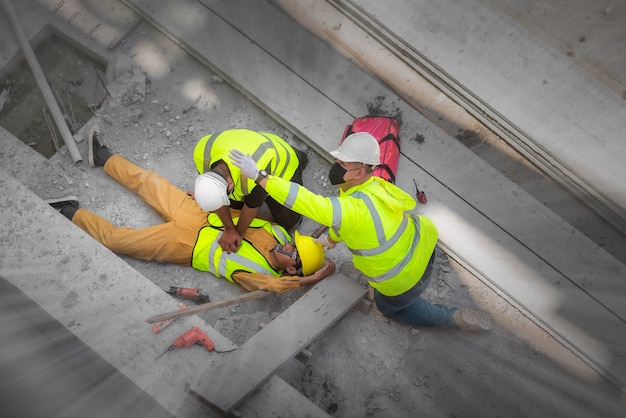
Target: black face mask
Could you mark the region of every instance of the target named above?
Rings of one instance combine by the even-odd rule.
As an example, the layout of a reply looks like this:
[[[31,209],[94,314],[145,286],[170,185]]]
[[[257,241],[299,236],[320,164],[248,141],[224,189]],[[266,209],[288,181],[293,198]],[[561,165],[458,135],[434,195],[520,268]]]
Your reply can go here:
[[[329,176],[330,183],[333,185],[337,185],[342,184],[345,182],[343,178],[346,173],[347,173],[347,170],[337,163],[334,163],[332,167],[330,168],[328,178]]]

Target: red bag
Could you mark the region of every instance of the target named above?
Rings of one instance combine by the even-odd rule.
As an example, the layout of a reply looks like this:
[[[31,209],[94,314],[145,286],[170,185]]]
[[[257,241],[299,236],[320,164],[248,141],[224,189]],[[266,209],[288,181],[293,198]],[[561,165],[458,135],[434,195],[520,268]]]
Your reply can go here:
[[[352,124],[346,126],[341,142],[349,135],[356,132],[367,132],[373,135],[378,141],[380,148],[380,164],[375,169],[373,174],[395,184],[396,175],[399,163],[400,151],[399,124],[397,120],[391,117],[383,116],[367,116],[356,118]]]

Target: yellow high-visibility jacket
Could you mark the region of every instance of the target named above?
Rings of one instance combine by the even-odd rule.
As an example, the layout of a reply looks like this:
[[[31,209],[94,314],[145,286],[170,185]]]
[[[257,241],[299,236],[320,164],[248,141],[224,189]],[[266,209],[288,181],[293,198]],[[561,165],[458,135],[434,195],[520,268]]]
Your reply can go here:
[[[224,161],[228,166],[234,183],[234,189],[229,196],[232,200],[240,201],[251,192],[256,185],[253,179],[249,179],[242,174],[239,168],[235,166],[229,156],[229,152],[233,149],[237,149],[246,154],[250,154],[256,162],[258,167],[265,169],[269,173],[291,181],[299,165],[298,157],[294,150],[286,141],[274,134],[257,132],[245,129],[232,129],[208,135],[200,139],[194,149],[193,157],[198,173],[203,174],[215,163],[220,160]]]
[[[438,232],[433,222],[424,216],[414,216],[408,212],[415,208],[416,202],[410,195],[391,183],[374,176],[361,185],[352,188],[345,192],[341,191],[339,197],[325,197],[313,193],[301,186],[270,175],[266,185],[266,190],[275,200],[294,211],[330,227],[330,237],[336,241],[343,241],[352,253],[354,266],[366,276],[370,285],[386,296],[398,296],[411,288],[422,278],[438,240]]]
[[[211,212],[208,216],[209,225],[200,230],[193,252],[192,261],[192,266],[198,270],[211,272],[217,277],[224,277],[233,283],[232,274],[238,271],[243,271],[251,273],[259,273],[278,277],[282,276],[282,271],[275,271],[259,249],[255,248],[254,243],[244,239],[238,251],[229,254],[223,251],[218,241],[223,229],[223,225],[217,214]],[[268,232],[276,239],[277,243],[284,244],[291,242],[292,238],[286,230],[279,225],[255,218],[250,225],[251,230],[261,228]],[[237,223],[238,218],[232,220]]]

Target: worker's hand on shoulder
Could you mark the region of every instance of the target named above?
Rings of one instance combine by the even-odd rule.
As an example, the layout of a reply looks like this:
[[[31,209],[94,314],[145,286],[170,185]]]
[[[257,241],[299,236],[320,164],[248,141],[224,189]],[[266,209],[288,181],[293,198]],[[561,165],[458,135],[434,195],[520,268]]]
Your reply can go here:
[[[336,244],[335,242],[331,240],[328,234],[323,234],[318,238],[314,238],[314,241],[320,244],[329,250],[334,248]]]
[[[237,252],[242,242],[242,238],[236,229],[232,228],[224,231],[218,240],[218,242],[222,248],[223,251],[229,254],[233,252]]]
[[[229,155],[234,165],[238,167],[244,175],[250,179],[255,180],[258,176],[259,170],[253,158],[249,155],[245,154],[238,149],[231,150]]]

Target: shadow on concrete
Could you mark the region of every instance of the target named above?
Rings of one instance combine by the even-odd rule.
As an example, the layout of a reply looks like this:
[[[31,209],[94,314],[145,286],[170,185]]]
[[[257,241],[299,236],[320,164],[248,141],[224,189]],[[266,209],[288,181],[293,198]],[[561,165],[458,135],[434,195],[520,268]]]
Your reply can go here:
[[[0,397],[4,417],[82,417],[172,417],[170,413],[114,367],[86,345],[17,288],[0,277]]]

